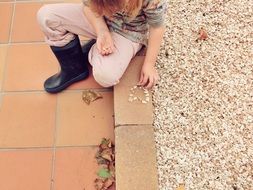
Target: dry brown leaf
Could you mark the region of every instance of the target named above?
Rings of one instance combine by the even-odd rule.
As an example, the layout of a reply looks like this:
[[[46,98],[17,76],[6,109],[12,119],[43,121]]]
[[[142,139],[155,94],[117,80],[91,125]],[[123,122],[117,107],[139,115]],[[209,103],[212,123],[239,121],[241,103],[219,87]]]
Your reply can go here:
[[[88,91],[83,91],[82,96],[83,101],[87,104],[88,104],[89,106],[90,102],[92,102],[100,98],[103,98],[101,94],[97,92],[90,90],[86,90]]]
[[[114,153],[115,153],[114,149],[114,145],[112,143],[110,139],[103,138],[99,146],[99,148],[95,156],[99,165],[100,166],[100,170],[98,171],[102,171],[106,169],[109,173],[110,175],[109,177],[105,179],[101,179],[101,175],[93,182],[95,182],[95,186],[97,190],[109,190],[115,183],[115,157]]]
[[[208,36],[206,31],[202,26],[199,31],[199,36],[197,40],[197,41],[200,40],[205,40],[209,37]]]
[[[104,183],[104,188],[108,189],[108,188],[112,186],[114,182],[112,179],[107,179]]]
[[[102,190],[104,185],[104,181],[101,179],[97,179],[99,178],[95,179],[94,183],[95,181],[95,186],[96,190]]]
[[[109,161],[101,157],[97,157],[96,160],[97,158],[97,163],[100,165],[107,164],[107,166],[109,162],[107,162]]]
[[[115,162],[110,162],[109,166],[108,166],[110,171],[114,171],[115,170],[114,163]]]
[[[107,169],[109,169],[109,167],[110,163],[108,162],[109,163],[101,164],[100,163],[100,167]]]
[[[111,155],[107,154],[103,154],[102,157],[103,158],[107,160],[112,161]]]

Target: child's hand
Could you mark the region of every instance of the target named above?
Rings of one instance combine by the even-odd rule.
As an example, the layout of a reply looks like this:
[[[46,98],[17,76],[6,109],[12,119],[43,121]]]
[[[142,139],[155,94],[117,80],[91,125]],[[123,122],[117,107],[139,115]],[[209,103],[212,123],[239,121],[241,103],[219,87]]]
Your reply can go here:
[[[99,33],[97,37],[97,48],[100,54],[103,55],[108,55],[114,52],[115,50],[115,48],[113,40],[109,31],[106,31]]]
[[[146,64],[144,63],[142,67],[140,75],[140,79],[137,85],[139,85],[143,86],[148,89],[150,89],[156,84],[159,79],[159,76],[155,67],[151,64]]]

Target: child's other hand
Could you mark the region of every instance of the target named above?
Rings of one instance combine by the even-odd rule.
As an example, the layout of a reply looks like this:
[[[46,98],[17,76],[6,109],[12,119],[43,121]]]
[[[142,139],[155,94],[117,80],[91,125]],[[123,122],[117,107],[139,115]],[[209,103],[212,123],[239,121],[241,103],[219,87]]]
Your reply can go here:
[[[113,40],[109,31],[105,31],[100,33],[99,33],[97,37],[97,48],[100,54],[104,56],[104,55],[108,55],[114,52],[115,50],[115,48]]]
[[[140,75],[140,79],[137,85],[139,85],[143,86],[148,89],[150,89],[156,84],[159,79],[159,76],[156,69],[153,65],[149,64],[145,64],[145,62],[142,67]]]

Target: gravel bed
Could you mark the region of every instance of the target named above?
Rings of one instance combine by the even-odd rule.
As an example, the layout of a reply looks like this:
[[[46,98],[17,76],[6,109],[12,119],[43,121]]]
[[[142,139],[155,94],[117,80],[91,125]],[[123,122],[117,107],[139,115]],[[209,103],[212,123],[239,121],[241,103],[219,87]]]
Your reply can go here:
[[[160,190],[175,190],[180,183],[185,184],[186,190],[253,190],[253,0],[169,0],[169,5],[167,21],[167,29],[161,50],[158,59],[157,67],[161,78],[153,90],[153,98],[155,119],[154,126],[156,140]],[[208,36],[207,40],[197,40],[201,26],[206,30]]]

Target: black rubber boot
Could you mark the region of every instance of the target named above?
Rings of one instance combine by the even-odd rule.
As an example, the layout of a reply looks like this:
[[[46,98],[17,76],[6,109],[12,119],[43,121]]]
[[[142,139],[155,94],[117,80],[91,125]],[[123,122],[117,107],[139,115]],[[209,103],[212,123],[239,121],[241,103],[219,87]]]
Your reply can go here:
[[[88,53],[83,54],[82,49],[78,35],[75,35],[75,36],[74,40],[73,40],[64,46],[62,47],[50,46],[50,47],[55,55],[60,65],[61,69],[61,71],[50,77],[44,82],[44,87],[47,92],[52,93],[56,93],[61,91],[69,86],[74,83],[78,81],[86,79],[89,75],[88,64]]]
[[[89,51],[93,45],[94,43],[95,45],[96,41],[97,40],[93,39],[89,41],[82,46],[82,51],[84,55],[84,56],[86,59],[87,62],[88,60],[88,55]]]

